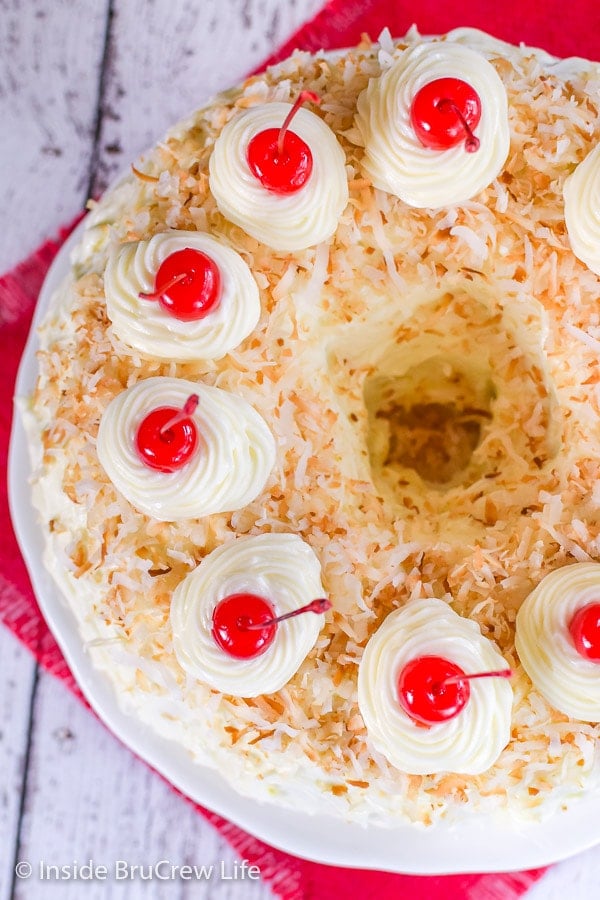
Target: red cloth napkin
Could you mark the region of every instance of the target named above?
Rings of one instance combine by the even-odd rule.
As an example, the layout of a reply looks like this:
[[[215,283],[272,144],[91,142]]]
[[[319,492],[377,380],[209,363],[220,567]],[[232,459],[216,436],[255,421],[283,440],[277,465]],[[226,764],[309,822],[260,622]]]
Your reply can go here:
[[[597,0],[572,0],[565,21],[563,0],[547,0],[542,4],[523,5],[519,0],[479,0],[474,5],[466,0],[421,0],[419,6],[386,0],[331,0],[315,18],[291,38],[268,62],[284,58],[296,47],[311,50],[349,46],[357,42],[364,31],[375,37],[386,24],[394,35],[403,35],[414,21],[423,34],[442,32],[463,25],[481,28],[511,42],[541,46],[559,56],[577,55],[600,59],[600,7]],[[270,847],[211,812],[197,806],[198,810],[226,837],[239,854],[261,869],[262,876],[283,900],[327,900],[344,896],[355,896],[365,900],[403,897],[407,900],[515,900],[543,873],[543,869],[516,873],[418,877],[330,867],[297,858]],[[6,471],[15,375],[37,297],[48,266],[68,232],[67,228],[56,241],[48,241],[18,267],[0,278],[0,346],[2,362],[0,369],[0,461]],[[0,526],[3,537],[0,547],[0,618],[35,655],[42,665],[77,691],[75,682],[39,611],[10,523],[6,486],[0,485]]]
[[[297,47],[311,51],[355,45],[366,31],[374,40],[386,25],[395,37],[402,36],[415,23],[421,34],[439,34],[461,26],[478,28],[511,43],[540,47],[559,57],[577,56],[600,61],[600,5],[597,0],[571,0],[567,8],[562,0],[525,3],[517,0],[420,0],[415,4],[400,0],[333,0],[324,6],[322,11],[287,42],[268,60],[268,64],[285,58]]]

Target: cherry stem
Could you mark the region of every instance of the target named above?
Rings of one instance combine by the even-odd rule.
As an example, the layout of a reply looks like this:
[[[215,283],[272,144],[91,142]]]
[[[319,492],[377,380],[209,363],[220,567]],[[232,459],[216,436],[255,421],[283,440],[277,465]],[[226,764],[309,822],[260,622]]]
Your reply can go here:
[[[158,300],[162,296],[176,284],[188,277],[188,273],[186,271],[175,276],[166,284],[162,286],[160,291],[156,291],[151,293],[140,293],[138,297],[148,300]]]
[[[463,681],[481,678],[494,677],[508,678],[512,677],[513,673],[512,669],[506,669],[502,670],[499,670],[487,672],[482,672],[470,674],[465,674],[449,676],[443,679],[435,685],[434,692],[440,691],[440,688],[448,684],[459,683]]]
[[[259,623],[251,623],[244,621],[247,617],[241,617],[238,621],[238,626],[243,630],[259,630],[268,627],[306,612],[323,613],[330,609],[332,605],[328,599],[324,598],[320,598],[312,601],[302,607],[287,613]]]
[[[277,144],[277,155],[282,157],[284,150],[284,142],[286,133],[292,120],[301,106],[306,102],[312,102],[318,105],[322,100],[316,93],[309,91],[302,91],[297,98],[287,116],[279,132]]]
[[[196,394],[192,394],[186,401],[182,409],[180,410],[160,428],[159,433],[163,438],[170,429],[181,421],[192,416],[196,409],[199,403],[199,396]]]
[[[466,152],[476,152],[480,146],[480,140],[476,137],[461,111],[455,103],[449,99],[443,99],[438,102],[437,107],[443,111],[451,109],[459,119],[466,134],[465,145]]]

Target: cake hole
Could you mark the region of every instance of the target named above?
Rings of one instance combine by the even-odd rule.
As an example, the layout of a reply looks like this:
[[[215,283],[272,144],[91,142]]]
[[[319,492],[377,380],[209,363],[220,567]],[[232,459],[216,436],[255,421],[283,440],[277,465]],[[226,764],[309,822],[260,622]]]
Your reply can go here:
[[[510,527],[509,523],[539,503],[540,487],[552,479],[553,461],[560,448],[562,423],[548,365],[544,355],[545,313],[535,299],[506,298],[500,289],[480,279],[474,284],[461,283],[431,298],[424,285],[403,297],[401,314],[392,315],[389,308],[381,305],[378,317],[350,324],[328,348],[328,367],[338,406],[347,425],[340,433],[340,457],[350,476],[359,483],[370,483],[382,510],[394,529],[401,520],[405,539],[438,533],[451,542],[476,540],[490,527]]]
[[[477,381],[445,359],[430,358],[401,376],[375,375],[365,380],[364,393],[369,423],[367,441],[372,475],[375,483],[389,489],[395,484],[399,487],[406,483],[407,470],[417,475],[426,484],[441,489],[459,484],[468,474],[473,455],[481,440],[484,427],[492,420],[491,403],[495,393],[491,380],[486,377]]]
[[[484,414],[476,410],[461,410],[452,404],[418,404],[408,409],[394,405],[378,411],[377,416],[385,419],[389,422],[390,433],[389,450],[383,465],[414,469],[424,480],[433,484],[444,484],[450,482],[468,466],[473,452],[480,442],[481,430],[480,417]]]

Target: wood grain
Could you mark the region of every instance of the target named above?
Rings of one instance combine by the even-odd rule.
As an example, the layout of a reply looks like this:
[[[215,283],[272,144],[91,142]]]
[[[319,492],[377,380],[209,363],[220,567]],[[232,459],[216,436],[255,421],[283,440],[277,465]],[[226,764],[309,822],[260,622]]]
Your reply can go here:
[[[21,799],[26,771],[25,767],[31,695],[34,681],[35,665],[33,658],[6,630],[0,629],[0,900],[9,900],[11,893],[13,864],[21,809]]]
[[[46,237],[53,236],[61,224],[72,219],[81,208],[88,189],[89,169],[95,128],[98,90],[104,44],[108,0],[29,0],[24,4],[9,0],[0,0],[0,111],[2,126],[0,133],[0,187],[5,225],[0,250],[0,273],[32,251]]]
[[[83,705],[55,680],[46,676],[40,683],[35,706],[35,727],[30,760],[26,808],[22,825],[19,858],[31,861],[36,869],[41,861],[58,866],[91,860],[114,873],[117,859],[148,869],[163,859],[175,865],[215,866],[213,877],[203,882],[170,881],[133,879],[86,882],[84,900],[103,900],[107,897],[143,898],[149,900],[205,896],[219,900],[265,900],[272,895],[263,882],[219,880],[221,864],[230,875],[237,857],[223,839],[169,785],[126,750]],[[39,868],[30,881],[18,883],[15,898],[22,900],[42,895],[49,900],[61,900],[65,895],[65,882],[39,881]]]

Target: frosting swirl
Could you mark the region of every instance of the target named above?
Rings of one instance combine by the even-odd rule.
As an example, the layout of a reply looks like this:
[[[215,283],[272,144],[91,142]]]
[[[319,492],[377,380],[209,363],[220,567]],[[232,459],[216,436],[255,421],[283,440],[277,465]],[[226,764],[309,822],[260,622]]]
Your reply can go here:
[[[349,200],[344,153],[333,132],[318,116],[306,109],[298,109],[291,128],[311,149],[313,160],[312,173],[304,186],[294,194],[280,195],[266,190],[252,172],[247,161],[247,148],[253,137],[263,130],[281,127],[292,106],[286,103],[273,102],[252,108],[236,116],[227,123],[216,141],[209,161],[210,187],[220,211],[228,219],[265,244],[276,250],[293,251],[305,249],[329,238],[336,230],[339,218]]]
[[[481,54],[460,44],[446,41],[419,44],[404,51],[393,65],[378,78],[372,80],[358,98],[356,122],[365,143],[365,154],[362,165],[376,187],[394,194],[410,206],[435,208],[464,202],[472,198],[492,182],[501,170],[508,156],[510,140],[506,91],[495,69]],[[467,81],[479,95],[481,102],[481,118],[474,132],[480,141],[479,149],[473,153],[466,152],[462,143],[441,152],[423,146],[415,134],[410,117],[412,101],[419,90],[432,81],[448,76]]]
[[[587,265],[593,273],[600,275],[600,145],[597,145],[586,157],[566,180],[563,189],[565,208],[565,220],[571,246],[575,256]]]
[[[459,616],[442,600],[430,598],[414,601],[389,615],[367,644],[358,672],[358,702],[371,742],[394,766],[411,774],[430,774],[446,771],[477,775],[491,767],[509,740],[513,692],[506,680],[499,678],[471,680],[470,700],[454,719],[427,727],[417,724],[401,707],[397,694],[398,676],[406,664],[415,658],[426,655],[441,656],[457,664],[466,674],[503,668],[507,665],[492,642],[482,636],[476,622]]]
[[[150,356],[182,362],[197,359],[218,359],[241,343],[255,327],[260,317],[260,303],[257,285],[248,266],[239,254],[208,234],[197,232],[171,230],[154,236],[150,240],[126,243],[115,249],[109,257],[104,277],[107,312],[117,337],[126,344]],[[203,318],[193,321],[180,321],[163,309],[158,302],[139,297],[140,293],[150,293],[154,290],[155,275],[162,262],[173,253],[187,248],[195,249],[207,254],[217,265],[221,273],[222,293],[218,306]]]
[[[516,648],[524,668],[537,689],[556,709],[573,718],[595,722],[600,721],[600,665],[580,655],[576,649],[569,631],[570,621],[579,609],[600,599],[600,564],[592,562],[565,566],[547,575],[529,595],[518,612],[516,622]]]
[[[243,399],[223,390],[188,380],[164,377],[152,377],[135,384],[115,397],[106,408],[101,420],[97,441],[98,459],[114,485],[136,509],[161,521],[170,521],[188,517],[200,517],[238,509],[253,501],[264,487],[275,460],[275,445],[273,437],[262,417]],[[135,437],[141,421],[153,409],[163,406],[181,407],[192,393],[199,395],[199,404],[193,416],[200,438],[199,449],[181,469],[168,473],[151,470],[140,460],[135,446]]]
[[[180,664],[187,672],[218,690],[237,696],[252,697],[277,691],[289,681],[315,643],[323,622],[323,615],[309,613],[298,616],[278,625],[273,643],[263,654],[253,659],[242,660],[231,657],[220,648],[212,636],[212,619],[214,609],[221,600],[234,593],[253,593],[271,601],[277,616],[292,611],[323,595],[320,564],[314,552],[308,544],[295,534],[270,533],[261,535],[239,538],[214,550],[181,582],[173,593],[171,611],[174,650]]]

